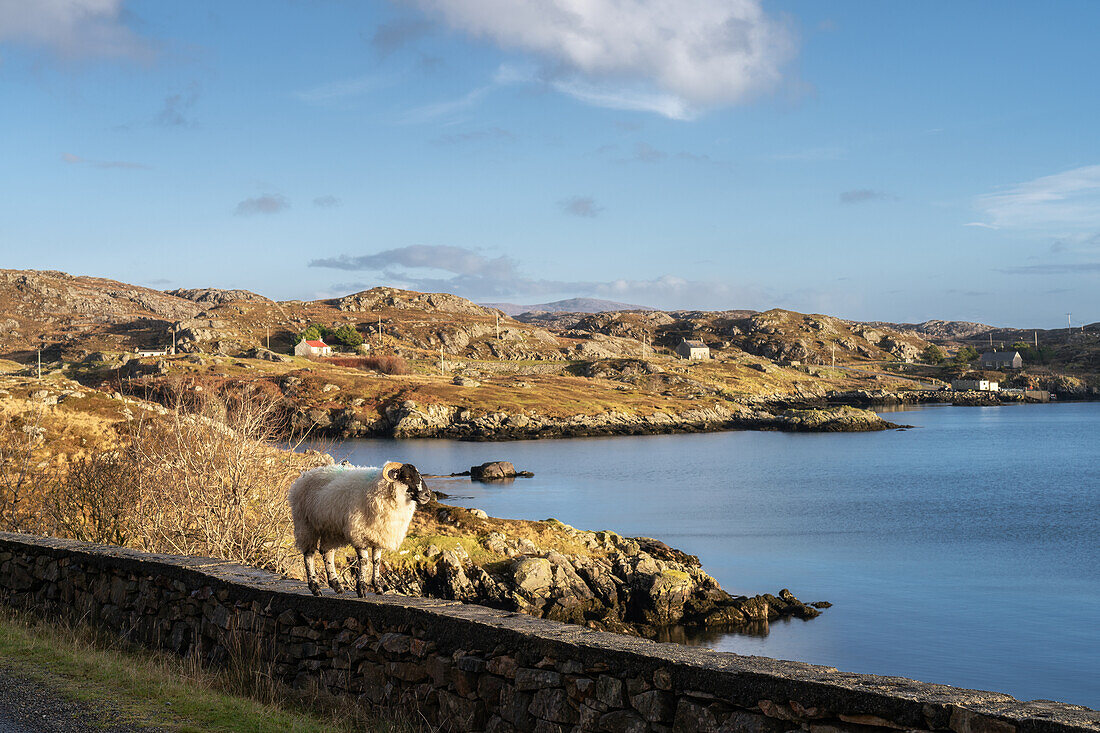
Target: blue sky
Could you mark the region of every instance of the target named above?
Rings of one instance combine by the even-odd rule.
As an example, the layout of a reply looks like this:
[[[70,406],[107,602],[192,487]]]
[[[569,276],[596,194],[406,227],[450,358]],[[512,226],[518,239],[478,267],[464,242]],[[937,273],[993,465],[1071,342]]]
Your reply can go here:
[[[187,2],[104,0],[0,0],[0,266],[100,275],[154,287],[241,287],[281,299],[327,297],[381,284],[453,292],[482,301],[540,302],[579,295],[671,308],[788,308],[870,320],[960,319],[1040,328],[1100,320],[1100,52],[1100,3],[979,3],[757,2],[753,0],[486,0]]]

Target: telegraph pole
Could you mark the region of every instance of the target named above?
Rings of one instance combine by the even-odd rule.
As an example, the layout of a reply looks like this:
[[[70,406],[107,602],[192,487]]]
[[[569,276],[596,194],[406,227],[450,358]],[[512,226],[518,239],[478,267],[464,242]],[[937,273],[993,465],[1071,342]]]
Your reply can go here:
[[[42,377],[41,370],[42,370],[41,363],[41,347],[37,351],[37,377],[40,382]]]
[[[441,375],[445,375],[444,360],[444,348],[442,344],[440,347],[440,371]]]
[[[835,368],[835,341],[831,345],[831,366]]]
[[[496,338],[499,342],[500,338],[499,315],[499,312],[495,313],[496,321]]]
[[[1067,313],[1067,329],[1070,330],[1072,329],[1071,320],[1071,313]]]
[[[267,350],[270,350],[270,326],[265,326],[266,340],[266,346]]]

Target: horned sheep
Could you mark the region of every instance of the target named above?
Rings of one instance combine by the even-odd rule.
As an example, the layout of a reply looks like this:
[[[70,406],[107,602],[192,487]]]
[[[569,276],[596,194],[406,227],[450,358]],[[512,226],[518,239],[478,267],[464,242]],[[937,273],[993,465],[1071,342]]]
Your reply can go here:
[[[344,590],[335,568],[334,557],[336,549],[350,544],[358,554],[357,594],[361,597],[378,587],[378,566],[383,550],[396,551],[404,540],[417,505],[431,501],[431,493],[414,465],[388,462],[382,468],[368,467],[325,466],[308,470],[295,480],[288,492],[296,546],[302,552],[308,585],[314,595],[322,595],[314,564],[316,551],[322,551],[329,585],[339,594]],[[372,570],[370,585],[366,579],[366,565],[369,558]]]

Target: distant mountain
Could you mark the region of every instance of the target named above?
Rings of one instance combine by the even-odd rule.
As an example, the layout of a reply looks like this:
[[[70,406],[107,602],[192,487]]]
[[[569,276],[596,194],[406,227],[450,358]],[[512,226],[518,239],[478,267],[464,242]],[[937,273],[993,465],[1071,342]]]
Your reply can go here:
[[[484,307],[496,308],[511,316],[529,312],[545,312],[594,313],[639,310],[651,311],[656,309],[646,306],[628,304],[605,300],[589,298],[574,298],[546,303],[527,305],[522,305],[511,303],[481,303]]]

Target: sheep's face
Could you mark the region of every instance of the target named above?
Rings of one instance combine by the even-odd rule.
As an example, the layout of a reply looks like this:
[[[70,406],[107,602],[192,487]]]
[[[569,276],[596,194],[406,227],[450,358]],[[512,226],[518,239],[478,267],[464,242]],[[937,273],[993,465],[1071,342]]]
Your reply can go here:
[[[389,469],[386,474],[386,478],[396,484],[403,485],[406,489],[409,500],[421,504],[425,504],[431,500],[431,493],[415,466],[406,463],[394,468]]]

